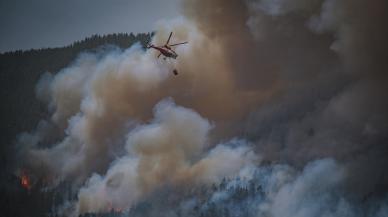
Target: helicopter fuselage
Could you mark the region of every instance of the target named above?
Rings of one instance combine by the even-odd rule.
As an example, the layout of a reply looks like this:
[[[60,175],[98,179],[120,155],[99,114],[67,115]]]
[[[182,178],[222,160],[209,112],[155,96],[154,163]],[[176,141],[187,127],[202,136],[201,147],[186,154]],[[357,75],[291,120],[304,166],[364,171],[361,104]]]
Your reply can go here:
[[[150,47],[155,49],[159,51],[163,56],[170,58],[176,59],[178,56],[172,49],[167,47],[167,46],[160,47],[152,45]]]

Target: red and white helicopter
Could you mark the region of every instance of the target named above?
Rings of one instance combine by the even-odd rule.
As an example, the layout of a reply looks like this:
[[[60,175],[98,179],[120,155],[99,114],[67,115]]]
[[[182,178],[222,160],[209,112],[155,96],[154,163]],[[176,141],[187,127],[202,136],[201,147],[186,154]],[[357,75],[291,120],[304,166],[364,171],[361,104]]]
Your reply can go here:
[[[184,44],[186,44],[189,42],[184,42],[172,44],[171,45],[169,44],[171,37],[173,33],[174,32],[171,32],[166,43],[162,46],[156,46],[152,44],[149,44],[147,47],[148,49],[151,48],[158,50],[160,52],[158,56],[157,55],[158,59],[162,54],[164,57],[164,59],[169,58],[177,59],[178,55],[172,48],[172,47]]]

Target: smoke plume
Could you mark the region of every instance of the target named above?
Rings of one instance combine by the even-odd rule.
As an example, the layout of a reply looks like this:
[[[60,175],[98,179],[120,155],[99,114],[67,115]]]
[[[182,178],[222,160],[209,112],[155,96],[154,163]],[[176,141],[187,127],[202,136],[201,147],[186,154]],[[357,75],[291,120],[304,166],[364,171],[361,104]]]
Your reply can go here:
[[[50,185],[69,180],[79,191],[71,213],[102,212],[111,208],[128,210],[141,201],[150,200],[163,188],[172,187],[171,193],[182,199],[179,209],[185,214],[189,207],[207,211],[210,205],[201,205],[194,193],[190,194],[188,189],[220,183],[224,177],[230,180],[229,185],[244,185],[241,177],[260,184],[264,193],[252,197],[248,205],[241,203],[237,209],[248,210],[250,216],[385,216],[387,212],[388,172],[385,168],[387,164],[388,115],[387,66],[387,1],[347,0],[276,0],[185,0],[182,6],[182,16],[173,20],[159,22],[152,43],[164,44],[169,32],[174,31],[172,42],[189,41],[187,45],[177,46],[178,60],[159,60],[153,50],[144,51],[138,44],[124,51],[113,50],[107,54],[82,54],[69,66],[54,75],[43,75],[36,89],[38,98],[49,104],[50,120],[41,120],[34,132],[20,135],[18,157],[24,160],[19,167],[29,171],[38,179],[45,179]],[[230,192],[218,191],[211,197],[216,204],[231,200]],[[178,69],[178,77],[171,74],[173,69]]]
[[[97,212],[109,209],[108,205],[113,206],[117,209],[127,209],[137,200],[158,187],[168,184],[182,185],[187,184],[208,184],[216,182],[223,177],[232,177],[237,174],[240,169],[253,163],[258,159],[248,147],[243,146],[231,147],[223,145],[217,146],[204,155],[207,136],[211,126],[208,122],[193,111],[175,105],[170,101],[162,101],[156,105],[154,119],[151,123],[135,128],[129,133],[126,143],[127,154],[112,164],[105,177],[97,175],[92,176],[85,187],[80,190],[78,213],[89,211]]]

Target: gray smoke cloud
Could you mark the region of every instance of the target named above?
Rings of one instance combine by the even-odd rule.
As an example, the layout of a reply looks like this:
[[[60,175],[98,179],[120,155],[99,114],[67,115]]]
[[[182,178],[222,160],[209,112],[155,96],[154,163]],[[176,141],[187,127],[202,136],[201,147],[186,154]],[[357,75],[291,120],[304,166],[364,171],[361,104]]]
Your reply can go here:
[[[129,133],[126,143],[127,154],[112,164],[105,177],[94,175],[90,178],[86,186],[80,189],[77,213],[92,212],[99,212],[109,210],[110,206],[116,209],[127,209],[146,194],[166,184],[182,185],[187,184],[195,185],[213,183],[224,177],[233,177],[244,167],[254,164],[258,159],[251,149],[243,145],[232,147],[219,144],[204,155],[207,135],[211,127],[210,123],[191,110],[176,106],[170,100],[161,102],[156,106],[154,119],[151,123],[135,128]]]
[[[241,171],[237,178],[223,183],[219,188],[212,192],[209,196],[209,200],[205,202],[200,202],[198,198],[186,198],[181,202],[177,212],[168,213],[171,216],[180,216],[175,213],[184,213],[184,216],[200,216],[191,214],[194,206],[203,213],[213,212],[210,210],[216,210],[217,215],[238,216],[265,216],[282,217],[295,216],[299,217],[316,216],[331,216],[329,217],[350,216],[354,217],[361,216],[386,216],[388,207],[387,198],[379,202],[368,204],[364,202],[356,203],[343,197],[343,186],[346,182],[346,169],[337,162],[332,159],[320,159],[308,163],[300,171],[294,168],[284,164],[246,168]],[[248,188],[250,192],[242,199],[236,200],[236,195]]]
[[[188,45],[177,47],[178,61],[164,61],[156,59],[154,51],[144,51],[138,45],[123,51],[114,50],[105,55],[82,54],[73,64],[54,75],[48,74],[43,76],[36,89],[38,98],[48,103],[51,116],[49,120],[42,120],[34,132],[19,137],[20,157],[24,160],[20,166],[51,185],[68,179],[79,189],[77,201],[73,201],[72,214],[107,211],[111,208],[127,210],[144,200],[151,200],[160,189],[170,186],[172,194],[182,197],[181,211],[191,216],[187,210],[201,205],[195,197],[187,197],[176,189],[197,188],[221,182],[224,177],[232,179],[243,177],[261,185],[264,193],[252,198],[248,205],[235,208],[251,210],[249,216],[385,216],[387,211],[388,174],[386,170],[388,149],[387,142],[388,131],[387,55],[386,2],[382,0],[374,1],[293,0],[289,1],[186,0],[182,9],[184,16],[173,20],[160,22],[153,43],[163,44],[170,31],[174,31],[173,41],[189,41]],[[215,204],[221,204],[233,196],[225,190],[212,196]],[[240,181],[229,181],[230,186],[244,184]],[[172,77],[171,72],[175,67],[180,75]],[[210,205],[205,204],[200,210],[209,209]]]
[[[371,4],[365,1],[327,1],[297,1],[293,6],[289,6],[290,1],[283,1],[273,2],[259,1],[251,2],[249,27],[256,36],[262,29],[253,24],[262,22],[270,16],[281,20],[304,14],[300,22],[308,29],[319,35],[332,34],[331,45],[327,47],[336,52],[332,57],[337,57],[340,63],[335,63],[334,70],[326,71],[323,78],[319,71],[316,78],[295,88],[291,88],[285,96],[275,102],[266,104],[269,108],[265,108],[254,115],[259,123],[263,122],[273,130],[259,129],[260,133],[253,131],[254,136],[261,136],[265,139],[258,140],[262,148],[271,153],[271,158],[286,159],[300,165],[312,159],[319,157],[333,157],[343,162],[348,166],[349,172],[348,188],[360,195],[378,194],[387,188],[386,184],[387,174],[383,167],[386,163],[383,156],[387,154],[387,145],[384,141],[387,136],[388,105],[384,99],[387,98],[386,80],[387,63],[381,59],[387,57],[387,52],[380,49],[387,46],[387,42],[382,38],[388,35],[384,25],[386,14],[381,12],[381,8],[386,8],[387,4],[383,1],[378,1]],[[326,58],[316,59],[323,63],[330,64]],[[371,34],[377,36],[373,40],[369,39]]]

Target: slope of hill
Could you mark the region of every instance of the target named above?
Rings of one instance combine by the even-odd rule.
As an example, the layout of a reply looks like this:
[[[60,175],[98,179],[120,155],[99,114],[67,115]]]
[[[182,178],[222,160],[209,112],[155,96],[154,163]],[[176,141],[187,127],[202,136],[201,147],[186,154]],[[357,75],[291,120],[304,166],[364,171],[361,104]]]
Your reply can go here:
[[[135,35],[133,34],[122,33],[101,36],[95,35],[65,47],[37,49],[9,52],[0,54],[0,96],[2,101],[1,110],[2,117],[0,124],[1,135],[0,136],[0,202],[4,205],[0,210],[3,216],[45,216],[57,199],[50,200],[47,196],[52,194],[44,194],[23,189],[19,179],[12,174],[12,165],[8,163],[15,160],[13,151],[18,134],[25,131],[31,131],[38,124],[38,120],[47,115],[47,106],[36,99],[35,94],[35,87],[38,80],[42,74],[46,72],[55,73],[63,68],[76,59],[79,54],[83,52],[106,52],[113,48],[125,49],[138,42],[144,46],[151,39],[152,33],[140,34]]]
[[[34,49],[25,51],[15,51],[0,54],[0,96],[2,101],[1,112],[2,116],[0,125],[1,129],[0,144],[0,156],[2,160],[1,164],[6,165],[8,155],[6,150],[14,143],[18,133],[31,130],[33,129],[41,117],[46,115],[47,107],[35,99],[35,86],[41,75],[45,72],[55,73],[69,64],[82,52],[94,52],[108,50],[113,46],[123,49],[127,48],[139,41],[144,46],[150,39],[153,33],[144,33],[135,35],[133,34],[121,33],[119,34],[112,34],[101,36],[97,34],[83,40],[75,42],[68,46],[57,48]]]

